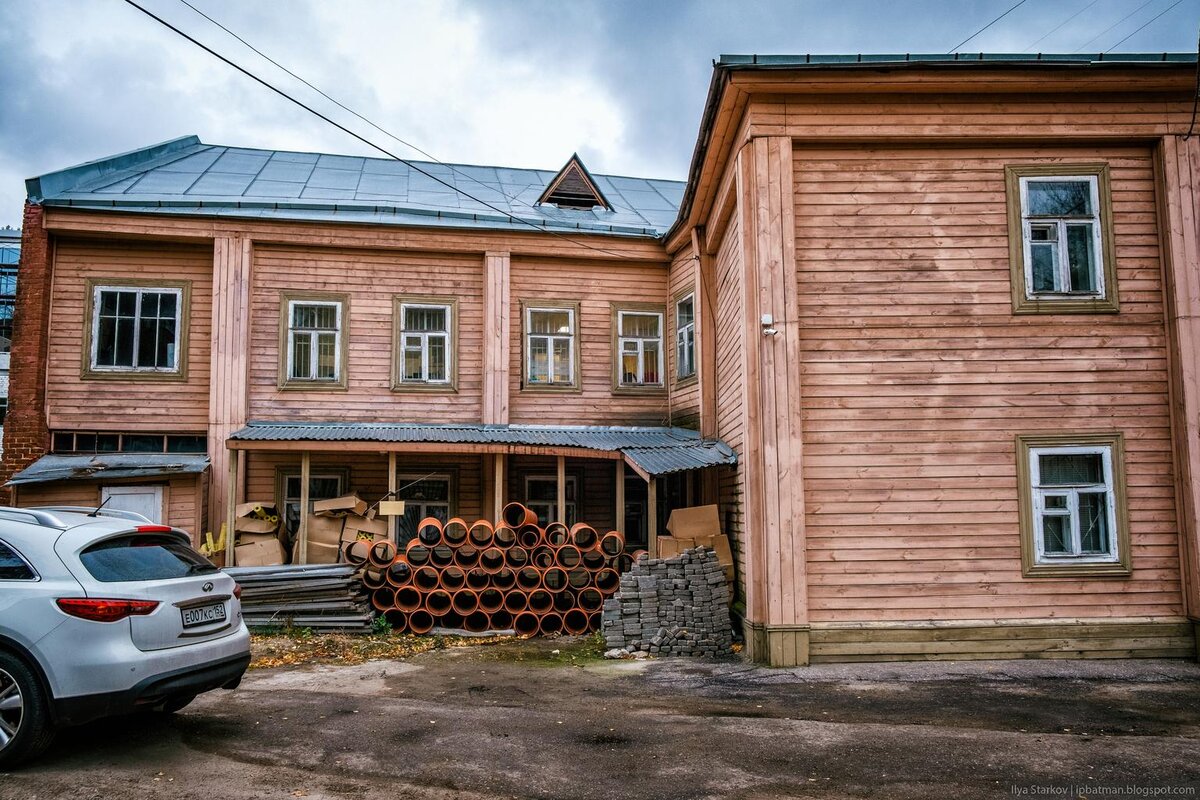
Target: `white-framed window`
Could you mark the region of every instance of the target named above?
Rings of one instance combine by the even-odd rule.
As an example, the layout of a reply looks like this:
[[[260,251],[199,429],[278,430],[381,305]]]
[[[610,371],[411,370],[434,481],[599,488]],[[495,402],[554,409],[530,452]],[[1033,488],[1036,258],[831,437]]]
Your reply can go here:
[[[414,538],[420,521],[428,517],[435,517],[444,523],[451,518],[453,480],[450,474],[426,474],[402,473],[397,476],[399,490],[396,497],[405,502],[405,512],[398,522],[397,540],[402,544]]]
[[[287,380],[314,381],[335,383],[341,380],[343,303],[337,301],[294,299],[288,301],[287,358]]]
[[[663,382],[662,313],[645,311],[618,310],[617,314],[619,379],[618,384],[622,387],[660,386]]]
[[[690,377],[696,374],[695,353],[695,299],[694,294],[687,294],[676,301],[676,355],[677,377],[681,379]]]
[[[526,347],[526,384],[533,386],[571,386],[575,385],[576,309],[569,307],[540,307],[532,306],[525,309]]]
[[[1033,509],[1036,564],[1047,564],[1068,561],[1079,563],[1115,563],[1119,560],[1112,448],[1107,445],[1089,446],[1029,447],[1029,471]]]
[[[309,503],[340,497],[346,493],[347,475],[343,472],[310,473],[309,490]],[[282,476],[283,492],[283,510],[286,528],[292,535],[299,530],[301,484],[300,473],[287,473]]]
[[[558,519],[558,487],[556,475],[528,475],[525,480],[525,505],[537,514],[539,526],[544,526]],[[565,524],[572,525],[576,523],[576,479],[574,475],[567,475],[565,488],[566,492],[566,516]]]
[[[1021,217],[1023,236],[1026,298],[1033,299],[1061,296],[1103,297],[1105,293],[1103,262],[1103,233],[1101,223],[1098,179],[1096,175],[1039,175],[1020,177]]]
[[[178,373],[182,334],[181,315],[183,307],[183,290],[179,288],[95,285],[93,289],[92,308],[93,312],[90,363],[91,370],[98,372],[129,372]]]
[[[399,306],[401,359],[400,382],[408,384],[450,384],[452,371],[452,307],[448,304],[430,304],[402,301]]]

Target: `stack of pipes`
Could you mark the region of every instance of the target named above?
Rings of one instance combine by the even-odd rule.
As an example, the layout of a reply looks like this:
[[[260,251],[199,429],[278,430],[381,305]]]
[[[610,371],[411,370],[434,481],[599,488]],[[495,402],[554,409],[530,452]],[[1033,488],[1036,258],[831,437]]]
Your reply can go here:
[[[599,629],[603,601],[619,589],[619,572],[629,564],[623,535],[614,531],[602,535],[583,522],[570,527],[556,522],[540,528],[535,513],[518,502],[504,506],[499,525],[482,519],[470,525],[457,517],[444,522],[432,517],[420,521],[416,536],[401,553],[392,542],[352,542],[345,546],[345,561],[363,566],[362,579],[375,609],[384,614],[395,630],[423,634],[437,627],[479,632],[511,629],[522,635],[569,633],[582,634]]]

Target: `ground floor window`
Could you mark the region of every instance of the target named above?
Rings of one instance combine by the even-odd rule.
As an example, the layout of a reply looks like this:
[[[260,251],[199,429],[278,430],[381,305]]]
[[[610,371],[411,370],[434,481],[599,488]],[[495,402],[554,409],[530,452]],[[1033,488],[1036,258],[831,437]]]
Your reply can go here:
[[[310,503],[321,500],[336,498],[346,493],[347,475],[343,472],[310,472],[309,495]],[[288,532],[293,535],[299,531],[300,511],[301,478],[299,473],[288,473],[283,476],[283,513]]]
[[[451,474],[438,474],[399,474],[397,497],[405,502],[405,514],[398,520],[397,541],[403,544],[414,538],[420,521],[428,517],[434,517],[444,522],[451,518],[453,480]]]
[[[538,524],[544,526],[558,518],[558,484],[556,475],[533,475],[525,477],[525,505],[538,515]],[[576,490],[577,484],[575,476],[570,475],[566,476],[566,524],[573,525],[577,521],[576,504]]]

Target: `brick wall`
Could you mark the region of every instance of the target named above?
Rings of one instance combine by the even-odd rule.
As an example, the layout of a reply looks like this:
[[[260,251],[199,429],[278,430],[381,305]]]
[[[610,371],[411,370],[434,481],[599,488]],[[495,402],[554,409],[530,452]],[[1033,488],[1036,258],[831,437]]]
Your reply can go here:
[[[9,411],[5,421],[3,458],[0,462],[0,484],[47,452],[49,440],[45,414],[45,376],[47,364],[47,340],[52,272],[51,244],[45,228],[43,206],[26,203],[24,215],[22,245],[18,273],[10,372]],[[8,488],[0,488],[0,502],[9,503],[12,495]]]

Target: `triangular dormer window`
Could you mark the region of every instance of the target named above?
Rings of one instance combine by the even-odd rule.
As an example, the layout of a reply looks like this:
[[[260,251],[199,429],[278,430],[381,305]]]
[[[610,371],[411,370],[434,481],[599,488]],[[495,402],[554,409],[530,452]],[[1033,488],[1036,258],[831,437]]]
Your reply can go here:
[[[566,164],[550,182],[538,200],[538,204],[554,204],[560,208],[581,209],[591,209],[599,206],[612,211],[612,207],[602,193],[577,154],[573,154]]]

